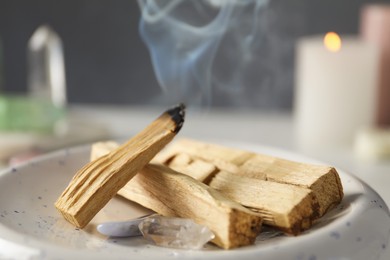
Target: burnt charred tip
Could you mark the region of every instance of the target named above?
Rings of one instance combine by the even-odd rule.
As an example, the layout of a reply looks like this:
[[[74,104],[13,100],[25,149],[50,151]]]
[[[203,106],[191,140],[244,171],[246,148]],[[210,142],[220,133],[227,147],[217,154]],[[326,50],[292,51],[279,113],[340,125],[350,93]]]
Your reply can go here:
[[[185,116],[185,105],[182,103],[179,104],[166,111],[171,117],[174,122],[175,122],[176,126],[174,130],[175,133],[179,132],[183,125]]]

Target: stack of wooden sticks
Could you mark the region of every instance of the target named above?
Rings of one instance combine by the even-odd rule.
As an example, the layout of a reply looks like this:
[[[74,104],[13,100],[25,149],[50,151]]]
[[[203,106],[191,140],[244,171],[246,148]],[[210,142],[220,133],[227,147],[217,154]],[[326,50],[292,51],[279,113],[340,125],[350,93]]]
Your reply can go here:
[[[243,150],[187,139],[180,139],[162,149],[173,137],[178,132],[174,122],[182,122],[184,118],[172,120],[170,111],[163,121],[171,122],[171,129],[167,131],[166,124],[161,122],[161,117],[139,134],[123,145],[112,142],[102,142],[94,144],[91,151],[91,162],[77,173],[55,204],[64,217],[70,222],[79,227],[84,227],[103,206],[116,194],[149,208],[162,215],[189,218],[200,224],[207,226],[215,233],[215,239],[211,241],[222,248],[228,249],[252,244],[261,230],[261,224],[269,225],[292,235],[297,235],[312,226],[315,220],[321,217],[332,208],[341,202],[343,195],[342,185],[337,172],[333,167],[296,162]]]

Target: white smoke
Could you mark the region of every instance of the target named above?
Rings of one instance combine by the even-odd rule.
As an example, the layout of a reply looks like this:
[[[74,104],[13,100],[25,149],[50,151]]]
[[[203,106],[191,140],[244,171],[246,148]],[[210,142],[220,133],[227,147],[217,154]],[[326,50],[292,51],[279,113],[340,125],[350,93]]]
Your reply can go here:
[[[138,0],[142,14],[140,25],[140,34],[149,49],[155,73],[158,81],[165,93],[163,99],[170,103],[182,101],[195,105],[211,105],[215,94],[235,105],[241,105],[257,99],[266,98],[261,91],[267,91],[270,85],[270,78],[267,74],[267,69],[264,52],[265,45],[269,46],[270,42],[265,43],[267,25],[262,17],[268,0],[197,0],[193,1],[185,0]]]

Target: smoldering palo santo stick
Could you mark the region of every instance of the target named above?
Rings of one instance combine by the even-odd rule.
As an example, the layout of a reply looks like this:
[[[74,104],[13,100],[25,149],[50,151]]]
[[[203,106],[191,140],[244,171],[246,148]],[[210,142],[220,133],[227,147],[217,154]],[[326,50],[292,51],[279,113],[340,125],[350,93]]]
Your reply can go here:
[[[137,172],[141,169],[167,144],[172,140],[179,131],[184,123],[185,109],[185,105],[181,104],[166,111],[159,117],[139,133],[122,145],[118,147],[109,153],[90,162],[80,169],[72,179],[67,187],[56,201],[55,206],[67,221],[78,227],[82,228],[89,223],[92,218],[97,214],[118,191],[135,176]]]

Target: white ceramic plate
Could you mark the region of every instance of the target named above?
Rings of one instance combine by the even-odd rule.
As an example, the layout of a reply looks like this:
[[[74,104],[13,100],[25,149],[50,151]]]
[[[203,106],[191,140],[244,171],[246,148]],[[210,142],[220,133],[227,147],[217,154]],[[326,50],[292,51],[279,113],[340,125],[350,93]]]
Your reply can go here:
[[[64,220],[55,209],[53,204],[78,169],[88,161],[90,146],[85,146],[58,151],[38,158],[14,168],[4,170],[0,175],[0,259],[157,259],[258,259],[307,259],[311,260],[326,259],[373,259],[380,258],[386,250],[390,232],[390,222],[389,211],[383,200],[373,190],[356,178],[338,169],[344,188],[345,196],[341,204],[322,218],[313,228],[297,237],[289,237],[282,235],[275,236],[275,232],[265,233],[257,238],[255,245],[227,251],[209,245],[204,250],[192,251],[163,248],[152,245],[141,237],[120,239],[104,237],[96,232],[96,225],[104,221],[123,220],[140,216],[150,211],[120,198],[114,198],[93,220],[84,230],[75,228]],[[264,147],[239,143],[226,143],[224,144],[299,161],[316,162],[295,154]]]

